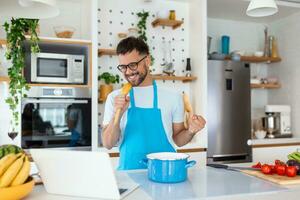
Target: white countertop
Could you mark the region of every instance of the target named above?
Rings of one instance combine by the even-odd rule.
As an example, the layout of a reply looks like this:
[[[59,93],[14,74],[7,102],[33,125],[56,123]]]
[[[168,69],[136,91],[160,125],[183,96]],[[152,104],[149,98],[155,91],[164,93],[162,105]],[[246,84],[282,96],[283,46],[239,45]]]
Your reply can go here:
[[[124,200],[130,200],[141,199],[145,200],[152,199],[164,200],[189,199],[219,199],[217,200],[229,199],[234,200],[239,199],[246,200],[250,199],[261,200],[289,199],[287,200],[299,199],[300,193],[300,185],[294,186],[287,188],[282,187],[269,182],[264,181],[260,179],[246,175],[240,172],[211,168],[207,167],[198,169],[194,168],[189,170],[188,180],[182,183],[172,184],[163,184],[151,182],[147,178],[147,171],[145,170],[131,171],[127,172],[129,176],[140,185],[140,187],[127,196]],[[33,191],[25,200],[86,200],[89,198],[82,198],[48,194],[42,185],[40,185],[35,187]]]
[[[267,139],[254,139],[248,140],[247,144],[250,146],[256,145],[273,144],[285,144],[300,143],[300,138],[279,138],[269,139],[265,138]]]

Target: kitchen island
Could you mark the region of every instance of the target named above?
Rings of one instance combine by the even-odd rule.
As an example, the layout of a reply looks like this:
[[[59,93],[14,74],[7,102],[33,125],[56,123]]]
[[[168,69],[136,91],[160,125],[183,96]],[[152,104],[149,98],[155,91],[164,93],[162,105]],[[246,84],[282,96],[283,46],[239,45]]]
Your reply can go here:
[[[157,200],[196,199],[218,199],[216,200],[227,199],[235,200],[239,199],[246,200],[250,199],[261,200],[268,200],[287,199],[285,200],[299,199],[300,193],[300,185],[295,185],[287,187],[283,187],[257,178],[246,175],[240,172],[221,169],[216,169],[208,167],[196,169],[189,169],[188,180],[182,183],[172,184],[163,184],[151,182],[147,178],[147,170],[140,170],[124,172],[116,172],[119,173],[127,173],[129,177],[141,186],[124,198],[126,200],[148,200],[153,199]],[[33,191],[25,200],[86,200],[90,198],[71,197],[59,195],[47,194],[43,185],[40,185],[35,187]]]

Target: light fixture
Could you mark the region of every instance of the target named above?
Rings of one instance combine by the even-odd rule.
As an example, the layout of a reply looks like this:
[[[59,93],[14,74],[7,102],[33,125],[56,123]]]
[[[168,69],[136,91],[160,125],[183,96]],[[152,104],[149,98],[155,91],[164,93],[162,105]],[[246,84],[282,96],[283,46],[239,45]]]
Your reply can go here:
[[[251,1],[247,9],[246,15],[253,17],[260,17],[269,16],[274,14],[277,13],[278,9],[278,8],[274,0],[251,0]]]
[[[0,3],[0,16],[5,16],[17,18],[18,18],[41,19],[53,17],[57,16],[59,14],[59,10],[57,6],[56,5],[56,0],[1,0]]]

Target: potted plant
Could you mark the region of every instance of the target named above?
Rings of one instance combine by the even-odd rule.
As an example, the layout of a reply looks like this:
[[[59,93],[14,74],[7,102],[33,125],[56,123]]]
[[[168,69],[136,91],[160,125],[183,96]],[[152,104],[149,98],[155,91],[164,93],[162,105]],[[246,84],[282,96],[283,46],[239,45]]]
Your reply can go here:
[[[137,22],[138,34],[139,35],[138,38],[142,39],[146,44],[148,40],[148,39],[146,35],[147,28],[146,25],[147,19],[149,16],[149,12],[147,12],[143,10],[142,12],[138,12],[137,15],[139,19],[138,24]],[[150,54],[151,60],[151,65],[155,64],[154,63],[154,59],[155,60],[153,56],[151,55]]]
[[[25,66],[25,50],[23,44],[26,39],[25,34],[30,33],[31,52],[35,53],[39,52],[38,39],[37,33],[38,19],[28,19],[18,18],[16,19],[12,18],[10,22],[11,23],[5,22],[3,26],[6,32],[7,47],[6,58],[12,62],[12,66],[8,70],[8,75],[10,80],[9,85],[9,90],[10,96],[6,99],[6,103],[8,104],[13,116],[12,120],[10,121],[12,128],[12,132],[7,133],[13,140],[17,134],[16,129],[19,124],[19,111],[18,106],[21,98],[26,97],[25,90],[30,89],[23,76],[23,69]]]
[[[120,79],[119,75],[114,75],[108,72],[105,72],[98,76],[98,81],[103,80],[105,84],[101,84],[100,86],[99,93],[99,101],[105,101],[109,93],[113,91],[113,85],[111,84],[119,83]]]

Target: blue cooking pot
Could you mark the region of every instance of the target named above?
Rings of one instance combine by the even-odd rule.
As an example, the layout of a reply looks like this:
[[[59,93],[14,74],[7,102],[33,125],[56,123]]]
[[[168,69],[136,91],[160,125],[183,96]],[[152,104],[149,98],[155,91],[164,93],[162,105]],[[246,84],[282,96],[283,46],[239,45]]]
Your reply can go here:
[[[142,160],[142,163],[146,165],[148,170],[148,178],[153,181],[155,182],[166,183],[176,183],[185,181],[187,178],[187,168],[194,166],[196,163],[196,161],[187,161],[190,155],[182,153],[164,152],[160,152],[162,153],[155,153],[149,154],[147,155],[147,159]]]

